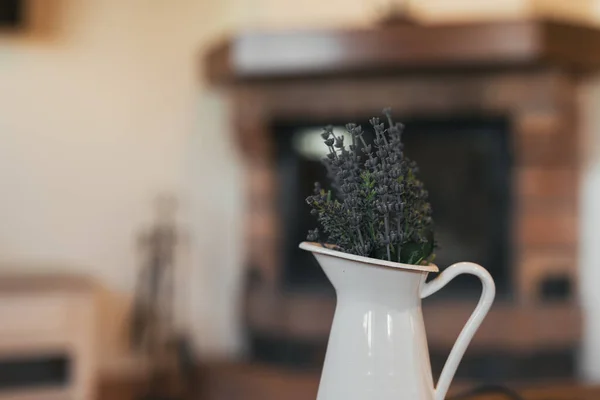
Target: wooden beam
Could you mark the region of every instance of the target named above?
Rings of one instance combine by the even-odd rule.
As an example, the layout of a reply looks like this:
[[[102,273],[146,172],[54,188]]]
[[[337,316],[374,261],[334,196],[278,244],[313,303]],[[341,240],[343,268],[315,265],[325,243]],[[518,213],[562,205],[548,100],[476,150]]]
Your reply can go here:
[[[506,21],[457,24],[383,26],[369,29],[266,32],[252,32],[239,34],[212,48],[204,57],[208,79],[215,83],[242,81],[320,77],[327,76],[382,74],[394,74],[418,71],[445,72],[459,70],[488,70],[545,67],[556,67],[582,72],[600,69],[600,29],[572,24],[547,21]]]

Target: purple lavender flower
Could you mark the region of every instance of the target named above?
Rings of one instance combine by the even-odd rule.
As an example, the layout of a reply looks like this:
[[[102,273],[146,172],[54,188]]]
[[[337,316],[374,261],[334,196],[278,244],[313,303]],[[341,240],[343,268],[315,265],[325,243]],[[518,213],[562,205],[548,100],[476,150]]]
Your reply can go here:
[[[431,261],[434,248],[432,211],[424,185],[417,179],[418,169],[417,164],[404,156],[401,138],[404,126],[393,122],[390,108],[383,111],[388,127],[376,117],[369,120],[375,136],[372,144],[366,142],[362,126],[352,123],[347,124],[346,129],[352,138],[352,143],[346,147],[343,136],[336,136],[331,126],[325,127],[321,136],[328,150],[323,162],[327,169],[334,191],[324,190],[316,183],[313,194],[305,199],[311,208],[311,214],[317,216],[321,230],[317,229],[309,231],[308,240],[321,241],[334,245],[342,251],[358,255],[414,264]]]

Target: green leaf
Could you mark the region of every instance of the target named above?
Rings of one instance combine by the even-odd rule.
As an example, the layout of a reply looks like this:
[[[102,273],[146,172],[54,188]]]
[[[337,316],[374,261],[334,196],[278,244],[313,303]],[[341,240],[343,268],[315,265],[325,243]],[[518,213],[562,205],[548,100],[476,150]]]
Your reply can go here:
[[[407,264],[416,264],[416,261],[422,258],[422,254],[423,250],[422,249],[423,245],[413,242],[409,242],[411,243],[406,243],[402,246],[401,251],[400,262]]]
[[[428,259],[431,255],[433,251],[434,247],[434,235],[432,230],[426,233],[427,242],[422,244],[413,242],[406,243],[402,246],[401,251],[400,258],[400,262],[413,265],[417,265],[423,260]]]

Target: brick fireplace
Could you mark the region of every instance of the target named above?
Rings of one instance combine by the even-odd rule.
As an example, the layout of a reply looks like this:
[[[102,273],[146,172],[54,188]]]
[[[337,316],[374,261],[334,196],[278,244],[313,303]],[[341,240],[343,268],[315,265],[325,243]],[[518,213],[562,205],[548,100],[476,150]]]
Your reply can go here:
[[[294,153],[293,138],[329,123],[363,122],[386,106],[392,106],[395,115],[407,124],[407,153],[416,148],[414,157],[422,166],[426,186],[431,182],[432,202],[446,228],[444,238],[462,238],[439,248],[441,262],[453,262],[468,258],[488,265],[499,284],[501,295],[473,341],[460,375],[465,379],[571,378],[575,372],[575,359],[582,332],[577,297],[577,233],[579,117],[578,93],[586,74],[600,67],[600,56],[593,49],[600,41],[600,32],[590,28],[544,21],[528,21],[432,26],[391,26],[352,31],[284,32],[269,34],[243,34],[215,47],[206,60],[209,76],[215,84],[227,84],[234,100],[236,135],[247,166],[248,191],[247,228],[249,274],[246,297],[246,318],[254,356],[259,360],[307,367],[319,365],[335,305],[335,297],[314,265],[295,250],[301,234],[296,227],[306,225],[306,211],[296,201],[307,195],[305,182],[320,173],[311,163]],[[423,303],[433,366],[442,362],[479,297],[466,283],[449,291],[448,295]],[[482,198],[471,205],[473,213],[457,210],[450,200],[470,192],[464,199]],[[504,367],[494,369],[485,359],[506,355]],[[480,228],[481,236],[460,234],[461,217],[468,232]],[[544,364],[561,366],[540,371],[540,376],[526,374]],[[442,178],[437,175],[442,159],[447,164]],[[307,262],[307,275],[297,265],[291,274],[292,265]],[[478,172],[465,179],[465,171]],[[476,212],[478,204],[486,209]]]

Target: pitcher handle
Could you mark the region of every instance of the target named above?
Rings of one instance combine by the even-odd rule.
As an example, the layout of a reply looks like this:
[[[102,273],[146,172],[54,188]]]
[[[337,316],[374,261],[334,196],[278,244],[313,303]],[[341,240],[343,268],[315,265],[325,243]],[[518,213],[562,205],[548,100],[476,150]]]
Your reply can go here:
[[[475,275],[481,280],[483,288],[479,301],[474,311],[460,333],[454,345],[444,366],[435,389],[434,400],[444,400],[452,380],[459,364],[472,338],[488,312],[494,300],[495,294],[495,285],[493,279],[487,270],[479,265],[469,262],[461,262],[452,265],[445,270],[436,278],[430,282],[423,285],[421,293],[421,298],[425,298],[437,292],[458,275],[465,274]]]

